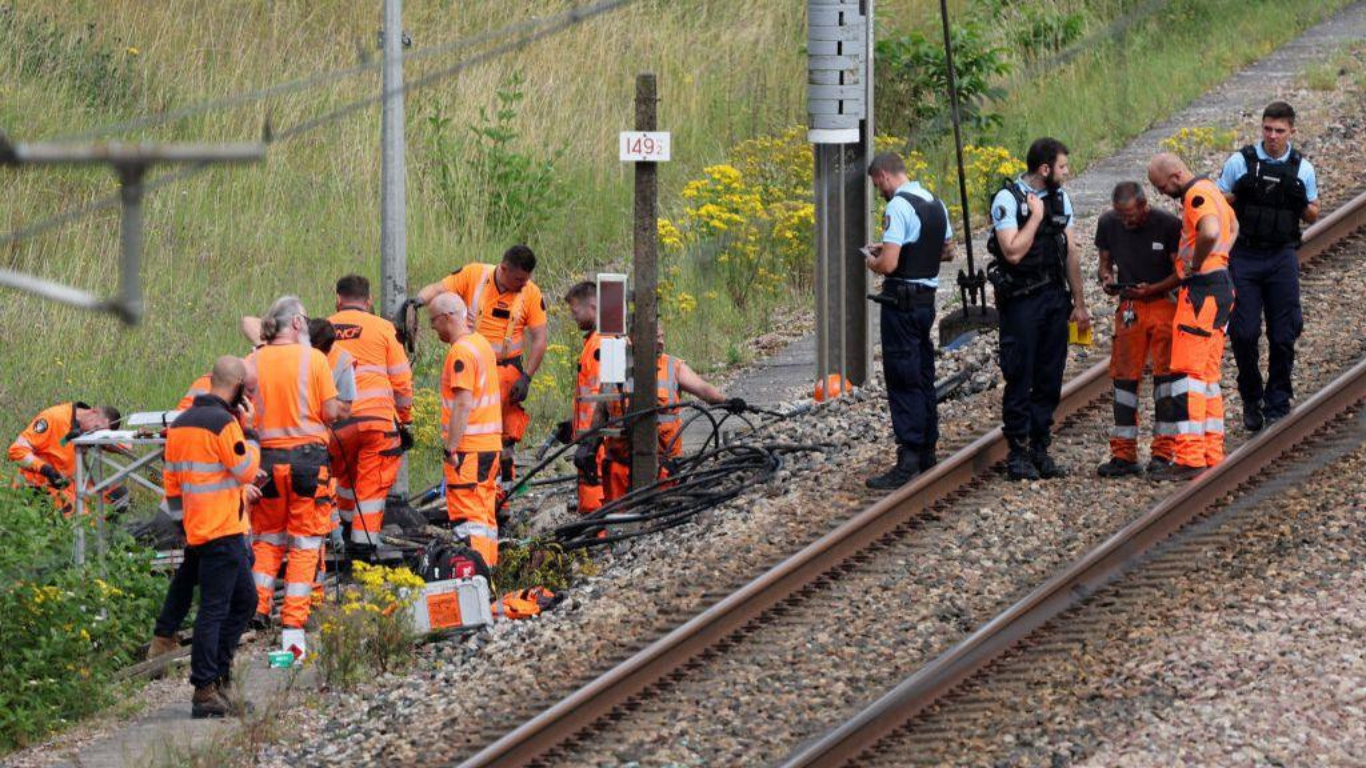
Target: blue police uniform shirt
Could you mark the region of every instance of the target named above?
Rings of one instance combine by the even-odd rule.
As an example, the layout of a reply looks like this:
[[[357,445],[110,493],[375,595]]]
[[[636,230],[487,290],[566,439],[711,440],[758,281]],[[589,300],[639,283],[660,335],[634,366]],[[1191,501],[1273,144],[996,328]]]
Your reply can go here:
[[[1017,204],[1015,198],[1008,189],[1000,189],[992,200],[991,213],[994,231],[1019,229],[1019,217],[1028,212],[1024,202]],[[1036,190],[1024,181],[1022,176],[1015,180],[1016,187],[1025,194],[1045,198],[1055,193],[1047,189],[1042,191]],[[1059,188],[1056,193],[1062,196],[1063,212],[1067,219],[1067,227],[1073,224],[1073,210],[1071,201],[1065,190]]]
[[[1231,193],[1237,181],[1248,172],[1247,163],[1241,152],[1235,152],[1226,162],[1217,183],[1219,189],[1227,194]],[[1297,176],[1305,185],[1308,201],[1312,203],[1318,200],[1316,176],[1313,167],[1307,158],[1302,158]],[[1255,150],[1259,159],[1270,164],[1279,164],[1287,161],[1293,146],[1288,146],[1285,154],[1278,158],[1271,158],[1264,149],[1262,140],[1255,143]]]
[[[887,205],[884,219],[885,227],[881,241],[891,243],[903,247],[908,244],[918,242],[921,232],[921,222],[910,202],[896,196],[904,192],[914,195],[928,202],[934,200],[933,195],[915,181],[910,181],[898,188]],[[935,288],[939,285],[938,276],[930,278],[913,279],[906,281]],[[941,200],[940,205],[944,208],[947,225],[945,235],[946,244],[952,239],[953,231],[951,222],[947,222],[948,218],[948,211]]]

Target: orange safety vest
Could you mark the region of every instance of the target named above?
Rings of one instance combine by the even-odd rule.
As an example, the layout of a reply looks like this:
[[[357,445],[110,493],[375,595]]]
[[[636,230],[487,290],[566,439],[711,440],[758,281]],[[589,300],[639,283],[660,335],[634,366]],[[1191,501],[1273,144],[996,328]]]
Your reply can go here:
[[[1235,211],[1213,181],[1201,177],[1190,185],[1183,196],[1183,223],[1178,253],[1177,269],[1181,277],[1186,277],[1184,264],[1186,260],[1192,259],[1195,251],[1199,221],[1210,214],[1218,217],[1220,228],[1220,236],[1199,269],[1201,274],[1227,269],[1230,251],[1237,237],[1238,225]]]
[[[250,526],[241,488],[254,481],[260,466],[260,451],[257,443],[246,439],[236,419],[222,400],[211,395],[197,397],[191,407],[177,418],[167,430],[163,475],[166,498],[166,510],[174,519],[183,520],[188,545],[195,546],[222,537],[246,533]]]
[[[600,394],[600,351],[601,339],[597,331],[592,331],[586,337],[578,363],[576,394],[574,400],[574,415],[572,424],[573,434],[576,438],[586,432],[591,428],[597,403],[587,398]]]
[[[312,443],[326,445],[328,431],[323,419],[322,408],[324,403],[338,396],[330,366],[322,353],[310,347],[295,343],[263,346],[251,354],[258,372],[258,388],[255,400],[261,446],[268,448],[288,449]]]
[[[208,394],[211,386],[211,373],[205,373],[196,379],[178,403],[175,410],[184,411],[191,407],[194,399],[200,395]]]
[[[448,443],[450,424],[458,390],[469,390],[475,400],[457,451],[464,453],[500,451],[502,447],[502,422],[500,393],[494,353],[488,341],[478,334],[468,334],[450,346],[443,365],[440,384],[441,412],[441,432],[443,448]]]
[[[442,283],[445,289],[458,295],[465,301],[471,329],[489,341],[499,363],[522,355],[524,331],[528,327],[539,327],[545,323],[545,303],[539,287],[530,281],[517,293],[510,296],[499,293],[495,280],[496,266],[491,264],[470,264],[444,279]]]
[[[352,417],[372,417],[388,422],[410,423],[413,392],[411,367],[405,352],[398,340],[393,324],[382,318],[359,309],[345,308],[328,318],[335,328],[337,337],[334,348],[343,348],[356,360],[357,397],[352,406]]]
[[[680,410],[675,407],[657,412],[657,429],[659,441],[659,452],[661,456],[676,457],[682,455],[682,416]],[[658,357],[656,376],[658,406],[677,406],[681,401],[678,379],[678,359],[670,355],[663,354]],[[620,419],[626,412],[628,396],[607,402],[608,415],[612,419]],[[633,383],[628,381],[624,388],[624,395],[633,392]],[[624,426],[618,422],[612,426],[620,427]]]
[[[29,484],[41,487],[47,485],[47,481],[41,473],[42,468],[49,465],[68,478],[73,477],[76,464],[76,449],[69,442],[80,435],[75,416],[76,408],[89,408],[85,403],[69,402],[53,406],[41,411],[8,448],[8,459],[18,464],[20,473]]]

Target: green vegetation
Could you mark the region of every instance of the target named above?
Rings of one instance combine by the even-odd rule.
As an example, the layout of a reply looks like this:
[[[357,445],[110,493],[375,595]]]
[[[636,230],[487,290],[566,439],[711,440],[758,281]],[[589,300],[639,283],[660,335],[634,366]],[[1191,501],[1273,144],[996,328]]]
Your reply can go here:
[[[45,499],[37,500],[24,491],[0,488],[0,617],[0,720],[0,753],[16,748],[114,702],[120,686],[111,682],[111,673],[132,662],[141,644],[148,639],[165,590],[166,580],[150,573],[150,554],[115,530],[104,558],[80,570],[70,563],[77,524],[56,514]],[[93,526],[86,526],[90,552],[95,552]]]

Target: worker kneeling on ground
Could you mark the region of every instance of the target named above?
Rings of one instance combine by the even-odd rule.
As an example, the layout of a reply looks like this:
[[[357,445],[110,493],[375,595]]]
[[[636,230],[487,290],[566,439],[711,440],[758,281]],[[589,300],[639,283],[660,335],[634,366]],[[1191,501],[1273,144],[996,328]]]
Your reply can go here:
[[[582,437],[592,429],[597,403],[594,399],[600,393],[601,339],[596,329],[597,311],[596,283],[584,281],[573,285],[564,299],[579,330],[584,333],[584,343],[577,365],[577,381],[573,404],[573,420],[560,426],[562,442],[567,444]],[[578,470],[578,511],[581,515],[593,513],[603,505],[604,490],[599,471],[604,453],[600,447],[589,471]]]
[[[455,293],[440,293],[427,304],[431,326],[442,341],[450,346],[442,365],[440,382],[441,428],[448,517],[456,534],[467,539],[490,567],[498,563],[497,488],[497,467],[502,441],[501,401],[494,352],[488,340],[471,330],[464,301]]]
[[[379,547],[386,500],[397,477],[403,451],[412,444],[411,432],[412,378],[410,364],[392,323],[373,314],[369,280],[359,275],[347,275],[336,282],[336,312],[330,319],[336,331],[336,348],[355,358],[356,398],[349,417],[335,424],[334,474],[338,477],[338,501],[344,526],[351,528],[347,544],[360,554]]]
[[[74,509],[75,490],[72,486],[76,465],[76,449],[72,441],[85,434],[118,427],[121,420],[119,410],[109,406],[92,407],[82,402],[70,402],[52,406],[39,413],[8,448],[8,459],[18,465],[22,481],[37,492],[48,494],[58,509],[68,514]]]
[[[418,295],[424,303],[430,303],[439,293],[450,292],[460,297],[468,312],[470,330],[486,339],[495,353],[501,400],[502,438],[501,474],[504,481],[509,483],[514,477],[513,452],[525,433],[531,419],[522,406],[529,393],[532,379],[541,365],[548,343],[546,305],[540,289],[530,278],[537,262],[534,252],[525,245],[515,245],[508,249],[499,265],[479,263],[468,264],[438,283],[426,286]]]
[[[327,496],[330,474],[327,446],[329,426],[342,415],[343,410],[327,357],[309,345],[308,322],[303,305],[295,296],[285,296],[275,302],[260,324],[263,345],[249,358],[257,371],[258,384],[255,403],[262,448],[262,469],[265,475],[261,498],[253,518],[255,563],[254,573],[258,597],[256,623],[268,625],[276,578],[286,555],[285,594],[280,620],[286,628],[303,628],[310,614],[313,585],[320,564],[324,539],[332,528],[330,500]]]
[[[254,484],[260,467],[260,451],[253,426],[254,410],[250,401],[241,398],[247,368],[239,358],[224,356],[215,363],[208,393],[197,396],[188,408],[167,429],[163,475],[167,513],[183,522],[187,545],[185,562],[195,561],[201,602],[194,626],[190,680],[193,686],[192,717],[199,718],[241,713],[241,705],[231,698],[230,677],[234,652],[257,604],[247,533],[251,524],[246,504],[262,495]],[[169,592],[167,602],[177,599]]]
[[[1225,334],[1234,303],[1234,288],[1228,271],[1229,253],[1239,231],[1235,213],[1215,184],[1207,178],[1196,178],[1180,158],[1166,153],[1155,156],[1148,167],[1149,179],[1156,188],[1183,203],[1183,219],[1177,266],[1181,281],[1174,321],[1171,361],[1173,406],[1175,426],[1175,463],[1150,475],[1157,480],[1184,480],[1220,463],[1224,456],[1224,412],[1220,381]]]
[[[1139,388],[1146,364],[1151,359],[1155,408],[1154,434],[1148,471],[1152,473],[1174,462],[1176,425],[1172,415],[1172,381],[1170,366],[1173,322],[1176,309],[1173,293],[1179,283],[1174,265],[1181,234],[1181,220],[1169,213],[1149,207],[1141,184],[1127,180],[1116,185],[1112,197],[1113,209],[1100,216],[1095,240],[1099,255],[1098,277],[1106,294],[1120,298],[1116,310],[1110,368],[1114,391],[1114,424],[1110,439],[1111,459],[1097,469],[1100,477],[1119,477],[1141,473],[1137,452]]]
[[[656,371],[658,451],[661,479],[670,475],[670,467],[683,453],[682,434],[681,393],[692,394],[710,405],[724,404],[731,412],[739,413],[747,410],[747,404],[740,398],[728,398],[721,391],[694,372],[683,359],[664,353],[665,337],[662,324],[657,326],[657,367]],[[580,472],[592,475],[596,470],[604,487],[604,504],[623,497],[632,487],[631,464],[631,445],[626,416],[633,385],[629,381],[624,385],[613,385],[617,397],[598,404],[594,419],[594,427],[608,426],[623,431],[622,436],[612,436],[581,442],[575,456],[575,463]],[[600,466],[597,458],[600,439],[604,451]]]

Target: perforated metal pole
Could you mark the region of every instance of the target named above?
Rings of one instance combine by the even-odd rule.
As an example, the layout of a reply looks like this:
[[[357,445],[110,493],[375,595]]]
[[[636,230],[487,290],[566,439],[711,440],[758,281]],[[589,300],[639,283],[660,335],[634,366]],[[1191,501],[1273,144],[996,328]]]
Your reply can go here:
[[[634,258],[633,262],[634,306],[631,329],[632,353],[631,379],[633,387],[628,410],[634,412],[655,408],[657,396],[657,364],[656,339],[657,317],[657,167],[654,162],[635,162]],[[657,414],[652,412],[633,421],[631,425],[632,467],[632,489],[641,488],[655,483],[658,472]],[[654,73],[641,73],[636,81],[635,126],[636,131],[654,131],[657,127],[657,85]]]
[[[401,0],[385,0],[384,15],[384,47],[382,127],[381,232],[381,316],[397,321],[396,315],[406,299],[407,278],[406,259],[406,171],[405,106],[403,90],[403,40]],[[408,461],[404,454],[390,495],[406,497],[409,487]]]

